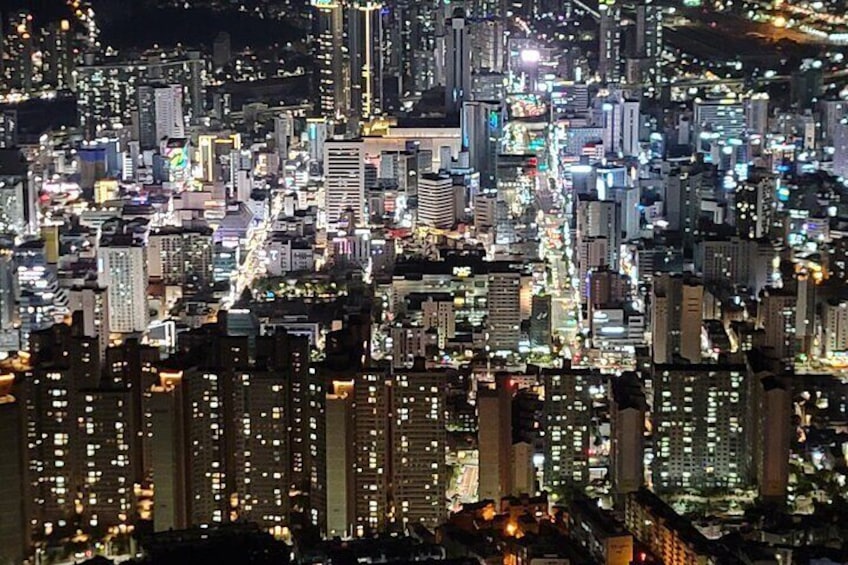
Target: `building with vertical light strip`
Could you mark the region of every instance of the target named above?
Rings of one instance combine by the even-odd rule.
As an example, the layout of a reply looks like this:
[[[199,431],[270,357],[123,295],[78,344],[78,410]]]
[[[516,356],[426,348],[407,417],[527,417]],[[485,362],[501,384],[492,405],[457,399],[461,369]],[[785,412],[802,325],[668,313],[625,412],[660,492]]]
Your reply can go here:
[[[349,111],[357,118],[366,119],[382,112],[382,61],[380,48],[383,37],[381,14],[382,4],[368,0],[356,0],[350,3],[348,10],[348,25],[347,32],[351,90]]]

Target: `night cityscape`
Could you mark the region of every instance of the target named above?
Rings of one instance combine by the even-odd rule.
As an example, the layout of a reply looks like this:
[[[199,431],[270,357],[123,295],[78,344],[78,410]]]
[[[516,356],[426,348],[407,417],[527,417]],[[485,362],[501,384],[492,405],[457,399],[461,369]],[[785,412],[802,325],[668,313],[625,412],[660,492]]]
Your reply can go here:
[[[405,565],[848,565],[848,2],[843,0],[0,0],[0,565]]]

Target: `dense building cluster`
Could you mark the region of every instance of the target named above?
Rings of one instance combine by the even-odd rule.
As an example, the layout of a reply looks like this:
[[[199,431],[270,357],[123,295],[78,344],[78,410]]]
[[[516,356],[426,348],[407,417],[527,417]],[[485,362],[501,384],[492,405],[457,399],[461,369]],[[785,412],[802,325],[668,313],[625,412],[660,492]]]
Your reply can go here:
[[[299,7],[289,3],[136,2],[133,9],[223,13],[281,22],[305,35],[271,45],[243,45],[226,31],[209,29],[208,42],[115,49],[100,38],[120,7],[72,0],[66,19],[40,21],[37,11],[0,11],[0,426],[0,565],[73,562],[95,555],[163,564],[193,554],[251,562],[323,562],[558,565],[843,563],[848,555],[845,423],[848,419],[848,100],[844,13],[830,3],[754,5],[562,0],[525,2],[318,0]]]

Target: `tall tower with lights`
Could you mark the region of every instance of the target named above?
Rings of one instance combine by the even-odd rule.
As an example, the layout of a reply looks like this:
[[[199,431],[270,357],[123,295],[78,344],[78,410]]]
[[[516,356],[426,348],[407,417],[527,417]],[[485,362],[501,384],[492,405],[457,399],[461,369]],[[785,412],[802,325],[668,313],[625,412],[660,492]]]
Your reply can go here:
[[[341,116],[349,106],[349,78],[344,62],[344,9],[341,3],[335,0],[312,0],[314,15],[315,49],[314,58],[317,64],[315,76],[315,85],[317,90],[316,111],[325,118]]]
[[[603,83],[619,82],[620,76],[621,17],[621,5],[614,0],[602,0],[599,4],[600,19],[599,26],[599,53],[598,72]]]
[[[350,74],[350,112],[356,117],[366,119],[381,112],[382,105],[382,68],[381,45],[383,33],[381,16],[382,4],[369,0],[358,0],[351,3],[348,9],[348,26],[347,33]]]

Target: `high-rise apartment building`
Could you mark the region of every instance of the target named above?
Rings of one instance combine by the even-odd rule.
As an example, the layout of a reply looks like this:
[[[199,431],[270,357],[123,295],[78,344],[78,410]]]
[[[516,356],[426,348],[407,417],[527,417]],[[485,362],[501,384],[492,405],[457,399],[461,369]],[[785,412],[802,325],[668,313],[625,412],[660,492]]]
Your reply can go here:
[[[766,349],[766,354],[775,359],[792,359],[797,351],[796,324],[798,300],[796,294],[790,290],[767,287],[760,295],[760,306],[758,314],[759,324],[764,330],[764,345]]]
[[[21,440],[23,436],[22,403],[11,393],[16,376],[11,373],[2,373],[0,377],[0,423],[3,433],[0,445],[3,455],[0,459],[0,511],[3,517],[0,521],[0,562],[4,565],[15,565],[24,561],[25,551],[28,547],[30,538],[26,522],[24,487],[25,467],[24,445]]]
[[[793,411],[791,387],[787,381],[764,371],[751,376],[751,409],[749,415],[749,423],[752,439],[750,443],[752,454],[751,461],[752,471],[760,496],[765,500],[779,504],[784,502],[789,482],[790,458],[790,447],[792,440],[792,429],[791,420]]]
[[[183,99],[183,87],[178,84],[163,86],[154,88],[155,129],[157,142],[168,139],[185,137],[185,131]]]
[[[447,515],[446,492],[448,481],[446,460],[447,448],[446,413],[447,376],[445,371],[434,370],[426,371],[415,368],[409,372],[399,372],[393,376],[391,389],[393,410],[392,439],[392,476],[393,498],[397,522],[406,527],[417,523],[433,529],[443,522]]]
[[[590,389],[603,383],[601,374],[589,369],[578,369],[567,367],[560,370],[543,370],[542,379],[545,391],[544,406],[544,486],[555,491],[570,487],[586,485],[589,481],[590,460],[590,448],[593,444],[592,415],[593,400]]]
[[[200,56],[200,52],[189,52],[177,57],[150,57],[144,60],[119,62],[111,60],[100,62],[90,62],[77,68],[76,89],[80,124],[90,135],[106,127],[129,126],[134,120],[134,114],[143,110],[139,106],[143,99],[137,92],[141,85],[154,84],[183,85],[183,115],[195,120],[203,114],[205,104],[203,78],[206,63]]]
[[[355,533],[360,536],[379,531],[387,525],[389,512],[389,500],[391,436],[387,424],[389,418],[391,402],[391,390],[387,385],[387,375],[379,371],[369,371],[357,375],[354,386],[354,481]]]
[[[108,528],[127,524],[135,514],[135,494],[134,490],[137,467],[141,464],[131,446],[138,432],[133,416],[133,402],[129,387],[111,387],[85,388],[76,391],[77,399],[68,399],[69,404],[79,400],[79,440],[81,470],[80,507],[83,517],[89,526]]]
[[[478,456],[479,476],[478,499],[483,500],[492,499],[497,505],[503,497],[513,494],[512,461],[512,400],[513,390],[508,377],[496,378],[495,389],[482,389],[478,391],[477,401],[478,423]]]
[[[192,295],[209,289],[213,283],[213,241],[211,229],[161,228],[150,234],[148,240],[148,275],[151,282],[158,282],[165,285],[181,286],[185,295]]]
[[[644,483],[644,448],[645,418],[647,407],[645,394],[637,373],[628,372],[613,380],[610,392],[611,445],[610,450],[610,473],[615,494],[622,495],[637,491]]]
[[[681,489],[732,488],[742,486],[749,482],[749,463],[748,426],[753,425],[748,419],[748,389],[747,370],[744,365],[655,365],[653,381],[654,398],[653,421],[655,458],[652,466],[653,484],[656,489],[665,490]]]
[[[345,381],[335,380],[327,394],[326,401],[326,472],[327,522],[326,531],[328,536],[346,537],[353,534],[353,525],[355,521],[355,493],[354,472],[355,466],[354,429],[355,425],[354,414],[354,391],[355,381]]]
[[[12,109],[0,110],[0,149],[9,149],[17,147],[18,143],[18,115],[16,110]]]
[[[146,331],[149,318],[147,303],[147,255],[146,248],[132,241],[127,237],[120,236],[102,242],[97,252],[98,270],[98,285],[108,289],[109,325],[111,331],[118,333],[132,333]]]
[[[655,277],[651,300],[651,311],[653,356],[655,363],[671,363],[677,355],[694,363],[699,363],[701,359],[701,346],[703,287],[698,281],[664,273]]]

